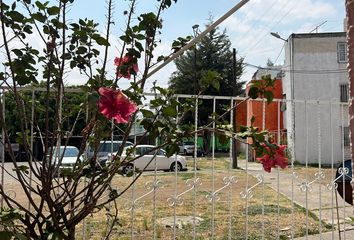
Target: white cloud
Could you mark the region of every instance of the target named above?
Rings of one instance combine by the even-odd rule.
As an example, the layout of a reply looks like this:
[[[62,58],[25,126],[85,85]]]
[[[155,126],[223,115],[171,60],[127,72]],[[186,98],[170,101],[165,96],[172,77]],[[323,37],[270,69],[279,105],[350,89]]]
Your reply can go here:
[[[238,50],[239,55],[246,57],[245,61],[257,65],[264,66],[268,58],[274,62],[281,50],[284,42],[271,36],[269,32],[278,32],[283,38],[287,38],[291,33],[308,32],[312,30],[319,24],[328,19],[334,19],[338,22],[338,4],[336,1],[318,0],[298,0],[294,1],[286,0],[270,0],[266,1],[256,0],[247,4],[222,24],[227,27],[229,35],[234,47]],[[248,68],[242,77],[243,80],[249,80],[256,69]],[[336,28],[341,30],[342,23],[339,20],[340,26]],[[282,59],[276,61],[282,63]],[[325,24],[320,30],[325,28]]]

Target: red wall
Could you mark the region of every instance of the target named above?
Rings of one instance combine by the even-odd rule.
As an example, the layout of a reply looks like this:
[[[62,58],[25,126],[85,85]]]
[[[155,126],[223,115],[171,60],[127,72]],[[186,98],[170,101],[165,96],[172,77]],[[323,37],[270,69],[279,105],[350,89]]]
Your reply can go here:
[[[273,101],[272,103],[268,104],[262,101],[262,99],[258,99],[254,100],[250,99],[251,100],[247,100],[247,104],[237,111],[237,116],[236,120],[238,125],[238,123],[246,123],[243,125],[251,126],[251,119],[253,115],[255,117],[255,121],[253,125],[254,127],[258,127],[261,130],[263,130],[263,110],[264,112],[265,121],[264,128],[270,131],[278,131],[278,121],[279,125],[281,131],[283,128],[283,115],[279,108],[280,108],[281,104],[278,104],[278,101]],[[274,88],[272,90],[274,95],[274,99],[282,99],[282,79],[276,79],[274,84]],[[249,84],[246,88],[246,94],[249,90]],[[261,80],[252,80],[255,81],[263,81]],[[239,113],[240,110],[243,113]],[[277,119],[279,114],[279,120]],[[264,110],[262,109],[264,105]],[[246,110],[246,114],[244,113]]]

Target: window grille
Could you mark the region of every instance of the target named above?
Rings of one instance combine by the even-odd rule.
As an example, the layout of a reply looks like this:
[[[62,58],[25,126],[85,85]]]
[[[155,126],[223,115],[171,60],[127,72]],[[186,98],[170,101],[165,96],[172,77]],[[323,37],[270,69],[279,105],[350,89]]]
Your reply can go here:
[[[337,44],[337,50],[338,62],[347,62],[347,44],[344,42],[340,42],[338,43]]]
[[[343,143],[344,147],[346,147],[350,146],[349,131],[349,127],[343,127]]]
[[[340,102],[344,102],[347,103],[348,101],[348,97],[349,93],[348,90],[348,84],[341,84],[340,87]]]

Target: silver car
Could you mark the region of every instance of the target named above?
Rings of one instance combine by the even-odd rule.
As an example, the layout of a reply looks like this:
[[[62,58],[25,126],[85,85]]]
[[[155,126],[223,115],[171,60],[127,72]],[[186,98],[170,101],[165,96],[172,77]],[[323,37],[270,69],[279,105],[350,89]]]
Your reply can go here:
[[[121,158],[123,161],[122,165],[123,165],[122,169],[124,173],[128,173],[133,171],[134,167],[137,169],[142,170],[148,171],[155,170],[155,160],[156,162],[156,170],[175,171],[180,171],[187,170],[187,164],[186,160],[184,156],[176,155],[169,157],[166,156],[166,152],[162,149],[154,150],[156,147],[152,145],[137,145],[133,151],[130,149],[133,147],[125,147],[122,154]],[[127,158],[127,151],[130,155],[128,156],[132,158],[139,157],[131,163]],[[115,157],[115,154],[111,155],[110,153],[108,156],[108,163],[112,161],[113,157]],[[156,155],[154,159],[155,152]]]
[[[121,146],[122,145],[122,141],[112,140],[114,141],[108,140],[102,140],[104,141],[100,141],[97,152],[97,158],[98,162],[101,166],[105,166],[107,160],[108,154],[112,153],[113,152],[117,152]],[[88,151],[88,158],[92,158],[94,155],[94,150],[90,147]],[[126,148],[128,146],[130,146],[134,144],[126,140],[125,144]]]
[[[194,151],[195,143],[191,141],[189,141],[181,143],[181,145],[179,145],[179,152],[184,154],[185,155],[193,155]]]

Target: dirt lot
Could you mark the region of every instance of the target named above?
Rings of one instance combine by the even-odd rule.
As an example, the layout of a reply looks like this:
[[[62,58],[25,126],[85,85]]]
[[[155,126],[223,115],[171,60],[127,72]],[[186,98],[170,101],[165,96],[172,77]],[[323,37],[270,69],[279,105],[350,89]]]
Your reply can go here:
[[[193,239],[193,232],[197,239],[227,239],[230,233],[233,239],[257,239],[259,240],[264,233],[265,239],[275,239],[279,235],[281,239],[288,239],[290,232],[290,228],[293,222],[295,236],[301,236],[305,234],[304,223],[306,216],[304,209],[296,206],[273,190],[265,185],[261,184],[256,185],[259,181],[241,170],[230,170],[228,161],[224,158],[220,158],[213,160],[205,158],[198,161],[198,171],[192,171],[193,161],[189,160],[189,171],[176,174],[159,172],[155,176],[154,172],[144,173],[134,186],[118,199],[119,220],[115,225],[111,239],[130,239],[133,235],[134,239],[150,239],[154,236],[158,239],[172,239],[175,233],[178,239]],[[107,223],[110,215],[114,213],[112,204],[105,209],[93,214],[86,219],[84,227],[81,223],[77,229],[78,239],[82,239],[83,233],[89,239],[101,239],[107,231]],[[169,217],[174,218],[175,215],[177,220],[179,216],[200,217],[195,226],[192,222],[183,224],[175,230],[160,221],[164,218]],[[126,177],[118,175],[112,180],[112,186],[120,191],[132,181],[132,177]],[[6,188],[16,193],[16,199],[26,204],[26,197],[21,192],[18,183],[7,180]],[[170,206],[168,199],[189,190],[189,191],[182,195],[180,205]],[[316,233],[318,220],[311,216],[309,220],[309,233]],[[146,188],[146,183],[160,181],[160,187],[148,194],[150,190]],[[247,200],[241,197],[241,193],[255,185],[252,192],[253,197]],[[202,184],[194,189],[187,185],[185,181],[194,181],[197,177]],[[224,177],[232,176],[238,181],[227,186],[223,181]],[[217,198],[214,202],[209,200],[210,193],[219,189]],[[135,199],[136,203],[134,210],[130,209]]]

